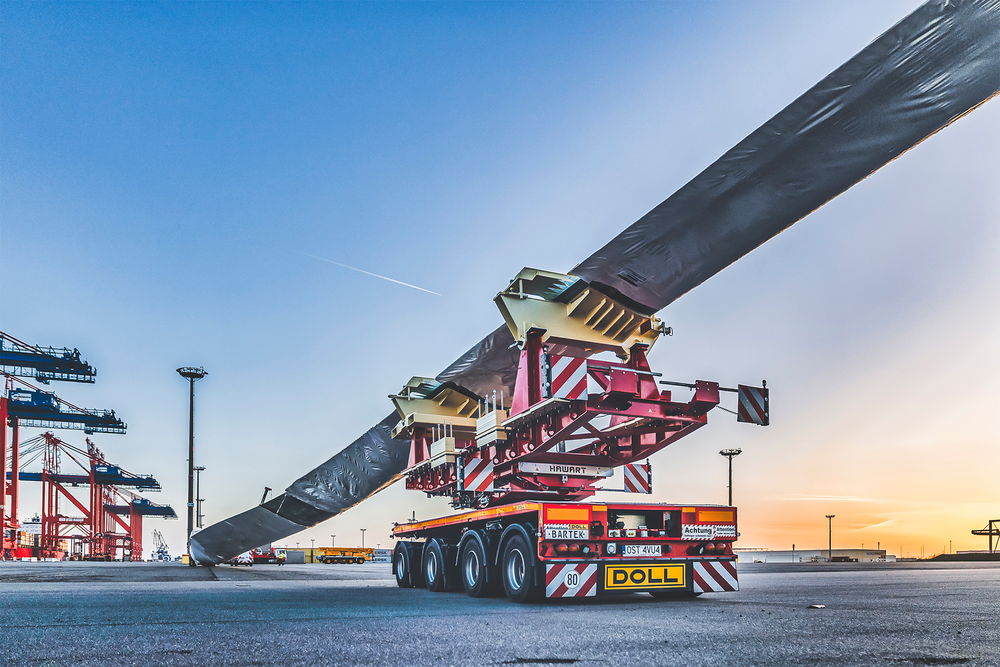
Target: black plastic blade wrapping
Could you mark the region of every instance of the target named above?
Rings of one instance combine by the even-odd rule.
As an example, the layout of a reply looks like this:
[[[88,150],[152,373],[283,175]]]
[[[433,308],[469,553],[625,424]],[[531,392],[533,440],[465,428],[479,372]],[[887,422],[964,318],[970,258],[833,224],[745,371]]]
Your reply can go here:
[[[996,94],[1000,86],[1000,4],[995,0],[957,2],[936,0],[923,5],[760,127],[675,193],[571,271],[650,313],[656,312],[943,127]]]
[[[930,0],[900,22],[738,144],[682,188],[573,269],[574,273],[646,313],[654,313],[1000,91],[1000,0]],[[285,537],[346,510],[397,480],[407,464],[408,442],[391,440],[388,433],[397,419],[393,413],[326,462],[292,484],[281,497],[200,531],[192,540],[192,553],[199,563],[218,563],[254,547]],[[517,358],[507,327],[500,326],[441,373],[437,379],[455,381],[473,390],[512,389]]]

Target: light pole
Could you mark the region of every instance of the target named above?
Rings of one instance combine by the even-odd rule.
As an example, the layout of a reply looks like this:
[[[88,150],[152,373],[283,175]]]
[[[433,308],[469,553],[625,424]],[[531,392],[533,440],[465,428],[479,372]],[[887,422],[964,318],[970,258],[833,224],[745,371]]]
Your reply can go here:
[[[331,547],[334,547],[335,545],[335,539],[336,535],[334,534],[332,534],[330,535],[331,539]]]
[[[732,449],[726,449],[719,451],[720,454],[728,459],[728,505],[733,506],[733,488],[732,481],[733,477],[732,472],[732,461],[734,457],[740,455],[743,450],[736,448]]]
[[[362,528],[360,529],[361,533],[361,547],[364,548],[364,541],[366,528]]]
[[[828,520],[828,562],[832,562],[832,520],[837,515],[825,515]]]
[[[181,367],[175,370],[180,375],[189,381],[189,431],[188,454],[187,543],[187,550],[190,566],[197,566],[191,554],[191,537],[194,526],[194,410],[195,400],[194,385],[196,381],[203,378],[208,373],[202,367]]]
[[[311,564],[315,562],[315,539],[311,538],[310,560]]]
[[[194,470],[196,474],[195,494],[196,510],[196,527],[200,529],[203,527],[203,521],[202,504],[204,499],[201,497],[200,488],[200,475],[206,468],[203,466],[195,466]]]

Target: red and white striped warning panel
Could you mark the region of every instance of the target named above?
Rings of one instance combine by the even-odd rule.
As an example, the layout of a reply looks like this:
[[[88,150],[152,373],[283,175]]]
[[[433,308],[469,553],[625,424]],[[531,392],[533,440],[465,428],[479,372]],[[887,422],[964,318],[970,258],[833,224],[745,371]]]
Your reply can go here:
[[[481,492],[485,492],[494,490],[494,466],[491,459],[487,458],[479,458],[477,457],[464,464],[463,473],[464,489],[468,491]]]
[[[649,464],[630,463],[625,465],[623,469],[624,475],[624,487],[625,491],[636,493],[651,493],[651,468]]]
[[[558,355],[549,355],[551,381],[550,396],[572,400],[583,399],[587,397],[588,378],[586,358],[582,358]]]
[[[769,390],[765,387],[754,387],[742,385],[738,385],[738,407],[737,416],[738,422],[752,423],[765,426],[769,425]]]
[[[553,598],[588,597],[596,596],[597,590],[597,564],[578,563],[546,563],[546,597]]]
[[[700,593],[709,592],[738,591],[739,587],[735,562],[731,561],[698,561],[693,564],[693,590]]]

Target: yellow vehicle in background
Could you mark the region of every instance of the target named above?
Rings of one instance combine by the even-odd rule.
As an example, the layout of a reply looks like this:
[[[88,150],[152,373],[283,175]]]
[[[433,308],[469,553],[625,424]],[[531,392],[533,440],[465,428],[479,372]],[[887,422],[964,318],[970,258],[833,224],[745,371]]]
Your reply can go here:
[[[356,548],[348,547],[342,548],[334,547],[324,548],[317,548],[314,552],[314,557],[316,561],[328,564],[361,564],[372,559],[374,552],[374,548]]]

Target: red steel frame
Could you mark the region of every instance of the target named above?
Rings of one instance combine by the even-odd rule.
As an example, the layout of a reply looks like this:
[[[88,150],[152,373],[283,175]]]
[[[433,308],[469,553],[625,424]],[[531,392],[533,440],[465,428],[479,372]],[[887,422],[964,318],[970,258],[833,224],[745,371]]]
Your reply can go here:
[[[63,554],[59,544],[64,540],[75,542],[80,546],[70,550],[76,554],[90,559],[111,560],[127,557],[131,560],[142,560],[142,515],[134,510],[132,503],[134,495],[111,485],[97,483],[95,479],[95,466],[108,463],[100,450],[88,438],[86,463],[77,459],[70,450],[63,447],[66,443],[47,431],[41,436],[45,442],[41,490],[41,533],[37,556],[41,558],[60,558]],[[87,470],[89,478],[87,503],[82,502],[54,477],[60,472],[60,454],[65,454],[82,469]],[[4,490],[11,499],[4,510],[4,554],[13,555],[16,549],[18,474],[12,474],[9,484],[3,471]],[[16,421],[12,425],[13,437],[11,445],[11,472],[19,471],[18,432]],[[0,429],[0,456],[6,456],[6,398],[0,398],[0,417],[4,418],[4,427]],[[130,508],[126,519],[108,510],[107,506],[122,502]],[[82,516],[72,517],[61,514],[60,500],[67,500]]]
[[[596,494],[595,479],[520,473],[517,462],[533,462],[614,467],[646,459],[652,454],[707,424],[707,412],[719,404],[719,384],[698,380],[690,402],[673,402],[670,391],[660,390],[647,361],[645,343],[632,346],[627,363],[587,359],[589,377],[602,389],[602,393],[574,401],[547,397],[544,373],[548,355],[540,330],[530,330],[521,351],[510,415],[506,423],[509,438],[477,449],[474,434],[456,430],[456,445],[465,466],[474,458],[490,457],[494,466],[495,485],[499,490],[477,499],[479,506],[540,499],[581,500]],[[433,467],[414,470],[407,475],[406,487],[434,495],[454,496],[455,505],[474,506],[458,487],[458,471],[455,463],[446,463]],[[429,446],[433,436],[431,427],[417,426],[412,433],[410,468],[429,458]],[[588,442],[587,451],[559,452],[555,446],[568,441]],[[601,417],[609,419],[603,426],[595,422]]]
[[[10,481],[7,480],[7,460],[10,456],[12,470],[17,470],[19,466],[19,428],[16,418],[11,425],[11,438],[8,446],[7,434],[8,424],[8,401],[6,395],[10,382],[8,378],[0,402],[0,465],[3,469],[0,473],[0,559],[17,548],[16,532],[19,527],[18,518],[18,494],[19,488],[17,475],[12,475]]]

